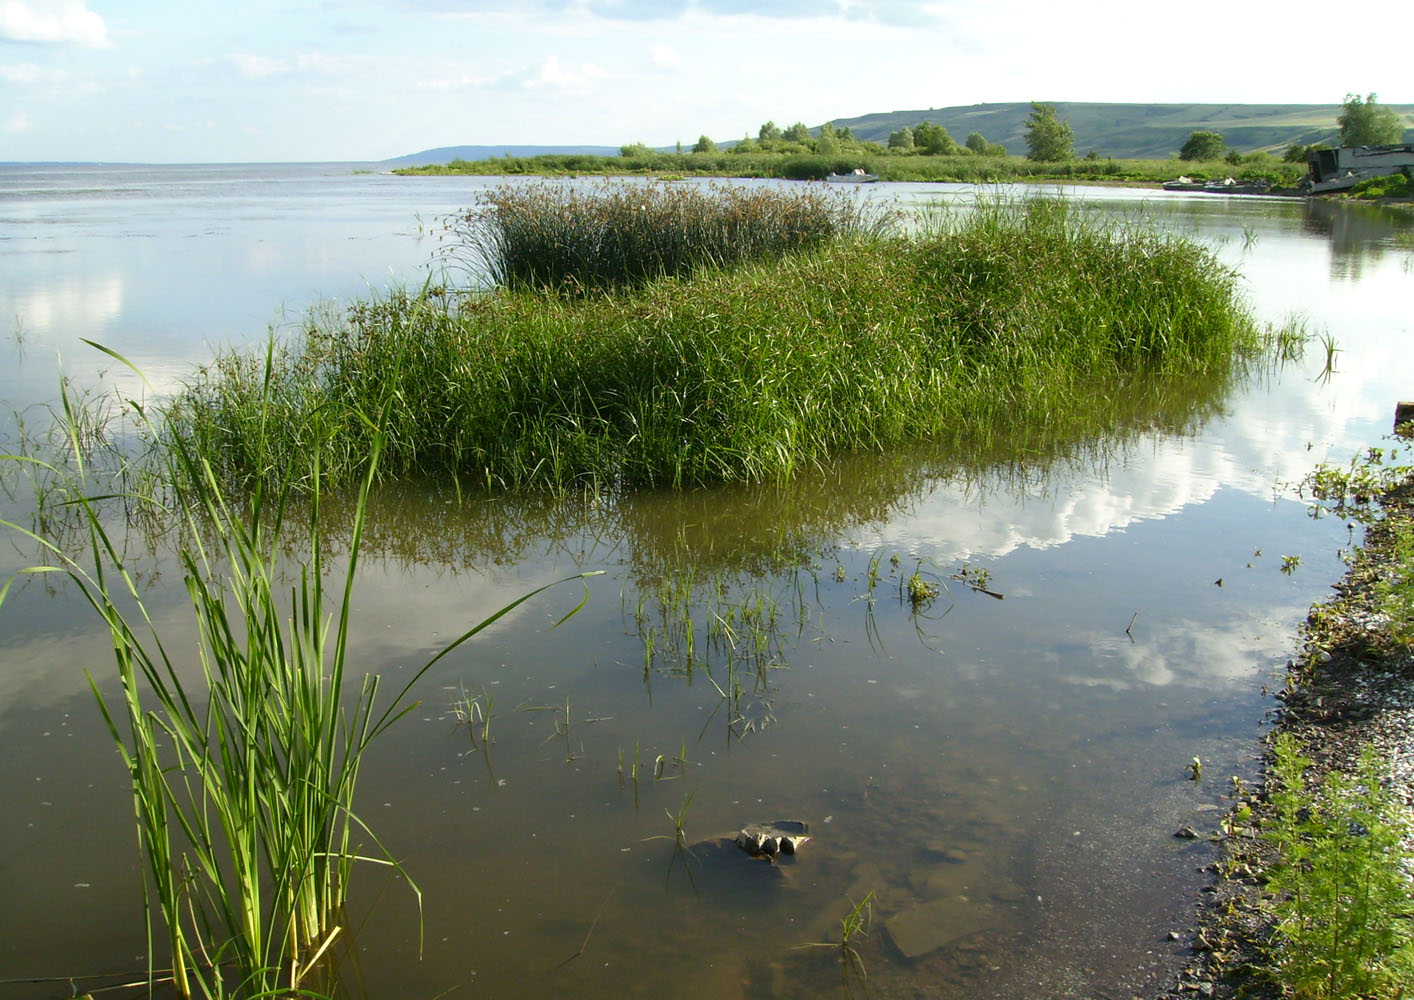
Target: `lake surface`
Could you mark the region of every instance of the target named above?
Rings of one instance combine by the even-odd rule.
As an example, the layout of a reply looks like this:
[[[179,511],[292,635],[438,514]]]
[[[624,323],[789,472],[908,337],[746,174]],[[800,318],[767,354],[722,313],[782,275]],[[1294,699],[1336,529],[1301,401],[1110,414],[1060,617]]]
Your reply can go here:
[[[801,947],[838,937],[840,918],[873,891],[873,929],[857,941],[872,996],[1003,997],[1144,993],[1174,968],[1213,846],[1172,837],[1180,826],[1215,831],[1233,774],[1252,779],[1272,682],[1295,648],[1297,623],[1339,575],[1354,529],[1310,514],[1292,486],[1319,461],[1344,464],[1389,431],[1395,400],[1414,397],[1414,351],[1409,351],[1414,231],[1407,217],[1371,207],[1082,187],[1059,192],[1105,212],[1194,235],[1241,272],[1255,312],[1273,322],[1295,315],[1336,340],[1335,373],[1323,378],[1324,351],[1229,387],[1191,386],[1102,439],[980,462],[929,450],[852,457],[792,484],[566,501],[506,498],[461,503],[440,483],[381,495],[355,594],[357,666],[397,681],[478,619],[534,587],[576,572],[599,570],[580,615],[551,628],[583,596],[576,583],[538,597],[441,662],[414,690],[421,704],[364,763],[361,814],[422,888],[424,943],[412,894],[371,867],[355,875],[353,952],[342,961],[349,994],[408,996],[814,997],[844,992],[838,949]],[[40,422],[63,373],[136,399],[168,391],[218,348],[291,333],[305,313],[425,280],[441,216],[470,204],[493,179],[396,177],[322,164],[200,167],[0,167],[0,389],[7,439]],[[68,589],[34,578],[12,590],[0,618],[0,999],[69,995],[68,976],[141,972],[145,945],[130,792],[85,680],[115,690],[109,640]],[[672,820],[687,799],[686,839],[698,843],[758,820],[804,819],[815,839],[777,867],[710,851],[674,852]],[[148,603],[164,635],[189,631],[180,574],[160,547],[149,555]],[[965,207],[977,192],[954,185],[873,185],[859,195]],[[469,695],[491,713],[490,746],[475,742],[454,706]],[[942,587],[937,600],[914,607],[900,587],[916,571]],[[0,551],[5,576],[36,559],[13,535]],[[99,342],[140,368],[144,381],[83,341]],[[1192,757],[1204,760],[1202,781],[1186,780]]]

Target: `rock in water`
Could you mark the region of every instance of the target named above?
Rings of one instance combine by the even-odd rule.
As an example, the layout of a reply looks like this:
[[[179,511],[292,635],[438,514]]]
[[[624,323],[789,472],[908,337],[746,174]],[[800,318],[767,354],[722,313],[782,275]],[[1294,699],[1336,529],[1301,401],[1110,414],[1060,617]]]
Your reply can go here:
[[[886,931],[894,944],[905,957],[912,959],[996,925],[1000,919],[996,908],[990,905],[974,903],[961,896],[953,896],[918,904],[897,914],[885,922]]]
[[[772,859],[781,854],[794,855],[800,847],[810,840],[807,824],[801,821],[777,821],[767,824],[749,824],[737,833],[735,842],[738,847],[753,857],[763,856]]]

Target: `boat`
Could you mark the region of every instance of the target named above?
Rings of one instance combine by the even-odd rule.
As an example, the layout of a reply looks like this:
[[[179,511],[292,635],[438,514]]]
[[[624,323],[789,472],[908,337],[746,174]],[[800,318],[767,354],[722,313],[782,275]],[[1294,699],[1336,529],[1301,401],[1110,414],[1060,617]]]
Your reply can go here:
[[[1164,190],[1171,191],[1234,195],[1238,194],[1245,195],[1269,193],[1271,186],[1268,181],[1238,181],[1231,177],[1218,181],[1195,180],[1186,176],[1181,176],[1174,180],[1165,181],[1162,186]]]
[[[1271,187],[1270,183],[1262,180],[1256,181],[1238,181],[1231,177],[1229,177],[1222,181],[1210,181],[1204,186],[1204,191],[1208,193],[1227,194],[1264,194],[1269,192]]]
[[[853,171],[845,174],[838,174],[832,173],[825,176],[824,181],[832,183],[870,183],[879,181],[878,175],[870,174],[862,168],[857,168]]]
[[[1162,186],[1164,190],[1173,191],[1203,191],[1206,187],[1206,182],[1202,180],[1195,180],[1185,175],[1181,175],[1176,179],[1165,181]]]

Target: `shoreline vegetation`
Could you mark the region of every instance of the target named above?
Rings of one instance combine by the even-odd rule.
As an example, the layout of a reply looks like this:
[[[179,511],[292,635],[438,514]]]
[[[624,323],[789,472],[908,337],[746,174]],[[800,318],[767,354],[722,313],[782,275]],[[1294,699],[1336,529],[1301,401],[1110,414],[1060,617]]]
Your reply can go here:
[[[1392,998],[1405,996],[1414,977],[1414,814],[1414,568],[1414,466],[1393,464],[1411,446],[1414,424],[1405,423],[1388,448],[1375,446],[1345,469],[1322,467],[1307,477],[1302,490],[1318,512],[1366,525],[1364,540],[1346,556],[1350,567],[1330,599],[1313,606],[1302,629],[1303,651],[1289,663],[1274,729],[1266,739],[1263,783],[1252,789],[1233,780],[1232,805],[1213,837],[1223,843],[1214,885],[1198,909],[1190,961],[1167,996],[1267,1000],[1290,996],[1327,1000],[1349,997]]]
[[[1080,184],[1159,184],[1181,173],[1196,179],[1266,181],[1278,189],[1294,188],[1307,169],[1305,163],[1286,162],[1268,153],[1249,154],[1235,163],[1225,159],[1192,162],[1166,159],[1075,158],[1052,162],[1036,161],[1023,156],[968,152],[964,147],[951,154],[867,152],[838,154],[763,152],[658,153],[632,150],[630,155],[550,154],[531,157],[510,156],[471,161],[456,158],[448,164],[398,168],[391,173],[406,176],[473,175],[486,176],[641,176],[665,179],[682,177],[761,178],[809,181],[861,169],[883,181],[989,184],[1050,181]]]
[[[1001,435],[1040,420],[1080,427],[1084,402],[1148,377],[1213,375],[1298,348],[1301,331],[1262,329],[1241,302],[1234,273],[1189,239],[1106,223],[1058,200],[984,203],[971,213],[936,213],[910,234],[856,214],[822,190],[692,195],[666,184],[624,191],[611,184],[597,191],[496,189],[473,211],[450,223],[449,263],[503,285],[459,290],[433,286],[358,303],[341,317],[310,322],[296,342],[273,344],[264,356],[228,352],[204,368],[171,403],[170,426],[182,446],[203,457],[225,485],[255,482],[269,469],[309,468],[316,456],[326,485],[358,481],[375,432],[360,415],[372,400],[390,399],[379,470],[382,476],[449,478],[462,490],[612,490],[785,480],[836,455],[930,439],[962,442]],[[739,264],[723,259],[723,246],[748,245],[759,235],[765,248]]]

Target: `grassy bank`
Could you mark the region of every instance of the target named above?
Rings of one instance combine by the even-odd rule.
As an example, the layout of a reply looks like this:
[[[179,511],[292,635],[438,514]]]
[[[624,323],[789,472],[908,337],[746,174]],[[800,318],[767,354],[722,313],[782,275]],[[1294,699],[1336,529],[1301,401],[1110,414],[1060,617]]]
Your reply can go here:
[[[456,160],[444,165],[404,168],[394,172],[405,175],[436,175],[463,174],[489,176],[667,175],[818,180],[831,173],[848,173],[859,167],[885,181],[988,183],[1052,181],[1075,183],[1123,182],[1157,184],[1182,174],[1201,179],[1265,180],[1280,186],[1294,185],[1306,171],[1305,165],[1286,163],[1268,155],[1255,155],[1235,164],[1226,161],[1194,162],[1169,159],[1074,159],[1061,162],[1036,162],[1021,156],[964,155],[894,155],[859,152],[833,155],[764,153],[655,153],[633,156],[549,155],[533,157],[506,157],[475,161]]]
[[[298,342],[274,346],[268,358],[234,353],[217,358],[171,406],[177,436],[230,482],[246,482],[269,469],[308,468],[317,452],[326,479],[352,481],[363,470],[374,432],[359,416],[375,398],[392,400],[381,467],[388,476],[454,477],[463,487],[557,489],[581,483],[610,488],[781,480],[843,452],[1064,419],[1089,386],[1144,374],[1194,374],[1223,370],[1258,351],[1264,336],[1237,296],[1235,277],[1199,246],[1183,239],[1099,224],[1058,202],[995,204],[963,217],[938,219],[922,236],[872,236],[832,242],[808,253],[654,281],[636,289],[596,295],[512,289],[463,296],[435,289],[359,303],[338,323],[310,325]]]

